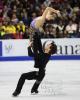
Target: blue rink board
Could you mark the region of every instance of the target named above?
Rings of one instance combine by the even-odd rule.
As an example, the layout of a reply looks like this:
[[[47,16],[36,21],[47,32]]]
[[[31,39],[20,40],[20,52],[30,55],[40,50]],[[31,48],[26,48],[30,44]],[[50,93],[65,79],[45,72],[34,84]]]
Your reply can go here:
[[[0,57],[0,61],[29,61],[33,60],[33,58],[28,56],[16,56],[14,57]],[[67,56],[61,55],[63,56],[51,56],[50,60],[80,60],[80,55],[65,55]]]
[[[0,41],[0,56],[2,56],[2,41]]]

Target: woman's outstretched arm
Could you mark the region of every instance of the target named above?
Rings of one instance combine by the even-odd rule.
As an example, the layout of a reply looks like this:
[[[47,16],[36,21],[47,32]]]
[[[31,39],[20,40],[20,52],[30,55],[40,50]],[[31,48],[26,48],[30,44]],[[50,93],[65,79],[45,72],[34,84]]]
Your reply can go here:
[[[55,8],[47,7],[44,11],[42,15],[42,16],[46,18],[47,13],[50,12],[57,14],[61,12],[58,10],[53,9]]]

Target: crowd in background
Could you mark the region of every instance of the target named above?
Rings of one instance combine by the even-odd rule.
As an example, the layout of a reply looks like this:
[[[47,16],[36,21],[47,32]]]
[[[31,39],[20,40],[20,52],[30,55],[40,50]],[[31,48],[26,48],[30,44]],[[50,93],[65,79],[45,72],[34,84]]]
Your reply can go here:
[[[50,21],[46,21],[43,27],[44,27],[44,33],[42,33],[40,34],[42,38],[80,38],[80,0],[0,0],[0,39],[25,39],[29,38],[29,33],[28,29],[30,26],[31,21],[38,16],[42,15],[43,12],[47,6],[50,6],[61,11],[61,17],[56,16],[56,18],[55,19]]]

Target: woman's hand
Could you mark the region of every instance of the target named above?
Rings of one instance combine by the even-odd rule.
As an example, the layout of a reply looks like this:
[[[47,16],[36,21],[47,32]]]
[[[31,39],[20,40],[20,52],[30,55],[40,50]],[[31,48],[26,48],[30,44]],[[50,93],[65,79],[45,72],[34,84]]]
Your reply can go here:
[[[58,9],[57,12],[56,12],[58,17],[61,17],[60,11]]]

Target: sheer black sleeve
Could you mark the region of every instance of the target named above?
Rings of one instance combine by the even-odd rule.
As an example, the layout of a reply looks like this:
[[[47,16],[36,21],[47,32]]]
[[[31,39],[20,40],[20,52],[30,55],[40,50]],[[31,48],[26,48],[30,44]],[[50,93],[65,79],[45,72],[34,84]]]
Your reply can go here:
[[[28,47],[28,54],[29,56],[34,57],[34,53],[32,52],[31,47]]]

